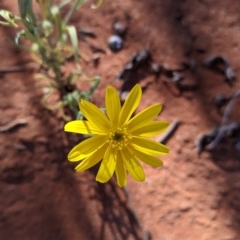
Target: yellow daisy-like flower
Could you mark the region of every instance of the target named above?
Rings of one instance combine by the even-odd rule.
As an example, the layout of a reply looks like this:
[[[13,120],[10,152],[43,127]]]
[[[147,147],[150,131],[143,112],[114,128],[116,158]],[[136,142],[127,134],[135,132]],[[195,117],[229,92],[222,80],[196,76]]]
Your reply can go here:
[[[66,124],[64,129],[65,131],[83,134],[92,134],[93,136],[83,141],[74,147],[68,155],[68,159],[73,162],[83,160],[80,164],[76,166],[75,170],[80,172],[86,170],[102,160],[96,179],[98,181],[102,183],[107,182],[112,176],[115,170],[118,184],[121,188],[127,184],[126,172],[128,171],[132,178],[138,181],[145,181],[145,174],[139,160],[154,167],[158,167],[162,166],[162,161],[157,158],[157,156],[165,155],[170,151],[165,145],[149,139],[149,138],[162,132],[169,126],[168,122],[162,121],[152,121],[158,115],[162,108],[162,104],[156,104],[152,105],[131,118],[132,114],[136,109],[141,99],[142,93],[141,87],[138,83],[131,91],[122,107],[120,101],[117,91],[112,87],[107,88],[105,96],[106,115],[101,110],[91,103],[83,100],[79,103],[80,109],[87,120],[78,120],[72,121]]]

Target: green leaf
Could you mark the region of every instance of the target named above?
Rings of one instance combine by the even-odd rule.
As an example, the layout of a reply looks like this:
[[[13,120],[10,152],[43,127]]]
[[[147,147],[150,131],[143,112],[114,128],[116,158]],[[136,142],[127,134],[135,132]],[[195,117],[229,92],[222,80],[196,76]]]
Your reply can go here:
[[[92,4],[91,7],[91,8],[96,9],[98,8],[102,5],[103,1],[104,0],[98,0],[96,4]]]
[[[60,9],[72,1],[73,0],[66,0],[62,2],[57,5],[58,8]]]
[[[33,13],[32,6],[32,0],[18,0],[18,4],[21,18],[25,26],[29,29],[31,29],[33,24],[35,27],[36,23],[35,14]]]
[[[14,40],[10,39],[10,42],[14,45],[23,50],[28,52],[32,52],[32,49],[23,45],[22,46],[19,42],[21,37],[22,38],[26,38],[25,30],[20,30],[22,31],[17,32],[16,36]]]
[[[76,4],[76,9],[77,9],[83,5],[86,1],[87,0],[78,0]]]
[[[68,25],[67,24],[69,21],[74,12],[87,1],[85,0],[77,0],[68,12],[65,17],[63,23],[64,21],[64,25]]]
[[[81,111],[78,111],[77,114],[76,119],[79,120],[83,120],[84,117]]]
[[[17,18],[17,16],[16,16],[10,12],[6,10],[0,10],[0,16],[4,18],[7,21],[0,21],[0,24],[6,26],[13,27],[17,28],[18,26],[15,22],[15,21]]]
[[[94,83],[92,87],[90,88],[89,92],[90,98],[94,92],[97,88],[100,82],[100,77],[99,76],[95,76],[93,79]]]
[[[28,9],[29,9],[29,5],[31,4],[31,0],[30,1],[26,0],[18,0],[18,4],[21,18],[24,19],[26,18]]]
[[[78,41],[76,28],[73,26],[67,26],[66,28],[69,34],[71,42],[73,47],[75,62],[78,68],[80,68],[79,64],[79,60],[78,45]]]
[[[62,33],[63,28],[62,24],[62,21],[59,9],[57,6],[53,6],[52,8],[51,6],[51,13],[55,21],[57,27],[58,37],[60,40]]]

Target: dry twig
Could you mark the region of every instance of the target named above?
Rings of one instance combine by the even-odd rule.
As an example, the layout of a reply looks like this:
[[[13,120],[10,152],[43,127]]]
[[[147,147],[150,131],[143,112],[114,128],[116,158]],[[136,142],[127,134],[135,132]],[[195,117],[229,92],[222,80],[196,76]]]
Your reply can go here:
[[[15,120],[5,125],[0,127],[0,132],[5,132],[10,130],[16,127],[17,126],[22,125],[26,125],[27,123],[28,122],[24,119],[19,119]]]

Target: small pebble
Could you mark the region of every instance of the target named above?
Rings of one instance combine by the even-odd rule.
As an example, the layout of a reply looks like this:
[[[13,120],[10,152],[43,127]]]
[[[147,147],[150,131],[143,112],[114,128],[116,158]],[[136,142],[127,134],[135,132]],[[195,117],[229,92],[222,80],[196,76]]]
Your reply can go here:
[[[120,96],[122,101],[125,101],[126,100],[128,95],[129,95],[129,92],[128,91],[124,91],[120,94],[122,95]]]
[[[152,71],[155,73],[160,73],[161,72],[161,68],[158,64],[154,63],[152,63],[151,66]]]
[[[121,37],[117,35],[112,35],[108,40],[108,45],[111,50],[117,52],[115,51],[119,51],[122,48],[123,42]]]
[[[21,144],[14,144],[13,147],[18,150],[22,151],[27,150],[27,147],[25,145]]]
[[[97,66],[99,63],[100,58],[100,54],[98,53],[94,53],[92,57],[94,65]]]
[[[181,203],[180,207],[180,211],[185,212],[189,211],[189,209],[190,211],[192,207],[190,202],[186,201],[185,201]]]
[[[126,32],[127,28],[126,27],[123,23],[119,22],[116,22],[113,26],[113,30],[116,35],[118,35],[123,36]]]

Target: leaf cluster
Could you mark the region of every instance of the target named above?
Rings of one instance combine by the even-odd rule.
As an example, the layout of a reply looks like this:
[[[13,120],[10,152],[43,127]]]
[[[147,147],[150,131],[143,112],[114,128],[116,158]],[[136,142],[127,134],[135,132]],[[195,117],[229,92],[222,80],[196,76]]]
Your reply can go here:
[[[89,99],[99,84],[99,77],[87,78],[79,63],[82,54],[79,50],[77,32],[75,26],[68,24],[75,11],[81,7],[87,0],[66,0],[54,4],[52,0],[35,0],[39,8],[38,12],[34,11],[32,0],[18,0],[19,16],[12,13],[6,10],[0,10],[0,15],[4,21],[0,21],[0,24],[9,27],[20,28],[14,40],[14,44],[20,48],[30,53],[32,57],[41,67],[39,72],[34,77],[38,86],[47,89],[42,98],[42,102],[46,108],[53,110],[57,109],[65,120],[69,120],[69,116],[64,115],[64,108],[67,107],[77,116],[79,116],[78,107],[79,98]],[[86,92],[82,92],[77,89],[75,82],[80,76],[89,81],[93,81],[93,86]],[[69,59],[74,59],[75,65],[75,70],[67,75],[62,71],[63,67]],[[56,91],[60,94],[60,99],[54,104],[47,101]],[[63,17],[61,13],[62,8],[69,6],[68,10]],[[98,8],[101,4],[103,0],[98,0],[97,4],[92,6],[92,8]]]

